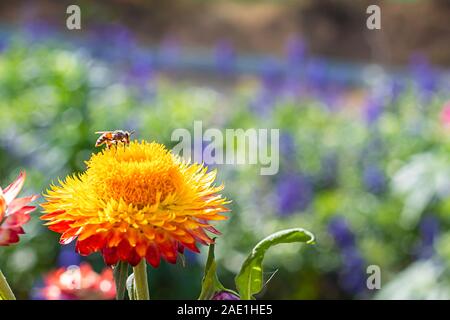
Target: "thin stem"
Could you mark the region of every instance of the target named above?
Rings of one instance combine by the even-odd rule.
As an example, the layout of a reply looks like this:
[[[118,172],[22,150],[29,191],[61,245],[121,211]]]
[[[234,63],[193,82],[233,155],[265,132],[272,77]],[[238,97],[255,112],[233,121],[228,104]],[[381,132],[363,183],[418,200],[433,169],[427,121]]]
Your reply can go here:
[[[126,281],[128,277],[128,270],[129,266],[127,262],[121,261],[120,261],[115,265],[114,270],[114,276],[116,287],[116,300],[124,300],[125,296],[126,286]]]
[[[150,300],[148,284],[147,273],[147,268],[145,259],[142,259],[140,263],[137,266],[133,267],[135,285],[136,295],[136,300]]]
[[[3,274],[0,269],[0,299],[7,300],[16,300],[16,299],[12,291]]]

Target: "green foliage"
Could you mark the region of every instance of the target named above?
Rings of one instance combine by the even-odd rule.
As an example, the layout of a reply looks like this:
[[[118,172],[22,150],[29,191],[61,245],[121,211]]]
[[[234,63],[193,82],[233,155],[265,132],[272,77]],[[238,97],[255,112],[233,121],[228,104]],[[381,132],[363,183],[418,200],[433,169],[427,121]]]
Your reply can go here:
[[[242,300],[249,300],[253,298],[253,296],[261,291],[263,287],[263,268],[262,264],[266,251],[273,246],[284,243],[301,242],[309,244],[314,243],[314,237],[310,232],[300,228],[283,230],[266,237],[256,245],[243,264],[240,271],[235,280],[238,291]]]
[[[225,289],[218,279],[216,271],[217,270],[217,266],[214,255],[214,250],[215,244],[211,244],[209,247],[208,256],[205,267],[204,276],[202,280],[202,289],[200,295],[198,299],[201,300],[211,300],[215,293]]]

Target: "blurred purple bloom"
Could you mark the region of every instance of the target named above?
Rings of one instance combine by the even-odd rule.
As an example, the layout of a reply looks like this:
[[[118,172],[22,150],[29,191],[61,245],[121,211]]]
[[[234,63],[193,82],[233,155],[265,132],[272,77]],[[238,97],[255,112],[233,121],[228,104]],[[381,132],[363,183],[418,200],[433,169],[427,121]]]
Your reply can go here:
[[[24,24],[24,30],[26,34],[30,39],[30,41],[31,41],[35,42],[40,41],[45,38],[49,38],[53,36],[54,34],[54,29],[49,23],[42,21],[29,21]]]
[[[234,48],[230,41],[222,40],[217,45],[215,49],[215,61],[218,71],[224,74],[228,74],[232,73],[234,69],[236,56]]]
[[[145,84],[148,80],[152,78],[153,74],[153,63],[151,54],[148,52],[139,51],[134,54],[131,62],[131,66],[129,72],[129,77],[133,80],[138,83]]]
[[[255,100],[251,103],[251,107],[256,113],[261,114],[265,114],[272,108],[275,103],[277,98],[281,92],[284,86],[284,76],[283,72],[282,67],[279,62],[273,59],[267,59],[263,66],[261,74],[261,87],[260,91],[257,95]]]
[[[134,48],[136,44],[136,40],[132,31],[125,26],[119,24],[115,24],[108,27],[107,31],[109,35],[108,38],[112,40],[114,46],[121,50],[127,51]]]
[[[405,87],[404,82],[399,79],[393,79],[389,82],[388,95],[389,96],[390,96],[391,103],[396,103],[398,99],[401,95],[405,89]]]
[[[0,53],[6,50],[8,46],[8,39],[7,41],[6,37],[0,36]]]
[[[320,59],[313,59],[307,64],[306,71],[306,78],[310,86],[314,90],[319,90],[319,91],[328,86],[328,67],[324,60]]]
[[[296,173],[291,173],[283,176],[279,181],[276,189],[278,200],[278,208],[280,216],[285,216],[293,213],[297,211],[302,211],[308,208],[312,200],[313,196],[313,190],[311,185],[307,178],[300,174]]]
[[[254,100],[250,102],[250,109],[254,112],[260,115],[266,115],[271,109],[275,104],[276,100],[276,96],[270,91],[266,90],[261,90],[256,96]]]
[[[368,124],[372,124],[376,122],[379,118],[383,112],[384,106],[383,102],[381,98],[376,96],[372,96],[370,97],[369,97],[366,103],[364,110],[364,117],[366,121]]]
[[[340,272],[340,278],[343,289],[348,292],[353,294],[357,294],[363,292],[366,288],[366,281],[367,275],[365,271],[365,262],[360,253],[355,247],[350,247],[342,250],[342,268]]]
[[[331,220],[328,225],[328,229],[330,233],[334,239],[338,247],[342,249],[354,247],[355,243],[355,239],[354,235],[349,226],[347,222],[344,218],[339,216],[334,216]]]
[[[379,194],[383,192],[385,190],[386,186],[386,178],[383,171],[377,166],[375,165],[369,165],[364,168],[363,175],[363,183],[367,191],[368,191],[375,194]]]
[[[303,81],[305,71],[306,53],[306,46],[302,38],[295,36],[288,39],[285,49],[286,53],[286,59],[287,67],[286,74],[285,89],[287,93],[295,97],[301,96],[305,88]]]
[[[159,60],[163,66],[164,67],[171,68],[175,67],[178,63],[180,52],[180,44],[178,40],[174,37],[168,37],[163,40],[163,41],[160,48],[159,56]]]
[[[321,90],[316,93],[317,98],[323,102],[330,111],[336,110],[339,105],[339,101],[341,97],[342,91],[338,86],[329,86]]]
[[[264,64],[261,75],[263,89],[273,92],[278,92],[283,86],[284,75],[282,67],[278,60],[271,59],[267,59]]]
[[[422,219],[419,228],[420,229],[421,241],[418,251],[418,255],[420,259],[427,259],[432,257],[434,253],[434,244],[436,239],[439,235],[440,231],[440,225],[439,221],[436,217],[432,216],[427,216]]]
[[[415,54],[411,57],[410,66],[411,72],[415,82],[420,92],[419,93],[424,100],[428,100],[432,95],[436,89],[438,80],[437,75],[435,71],[428,61],[427,57],[421,54]]]
[[[89,46],[95,55],[107,60],[121,62],[128,61],[132,52],[136,49],[136,40],[131,30],[121,24],[113,23],[108,24],[102,24],[93,26],[92,31],[89,35]]]
[[[301,37],[295,36],[288,39],[286,46],[286,58],[289,68],[301,68],[304,64],[306,57],[306,45],[304,41]]]
[[[221,292],[216,293],[211,300],[240,300],[239,296],[236,295],[230,292],[225,291],[221,291]]]
[[[422,220],[420,224],[420,230],[422,238],[423,243],[426,245],[433,245],[435,241],[435,240],[439,234],[440,228],[440,224],[437,218],[433,216],[427,216],[422,219]]]
[[[70,244],[65,246],[61,248],[58,258],[58,262],[57,262],[59,267],[67,267],[73,265],[79,265],[81,261],[80,256],[80,255],[76,253],[75,249],[75,245],[76,244],[72,243]]]
[[[292,160],[295,156],[297,152],[297,148],[293,137],[290,133],[283,132],[285,133],[281,133],[280,140],[280,152],[282,157],[286,159]]]
[[[46,286],[43,279],[39,279],[37,280],[36,280],[31,291],[30,296],[31,300],[45,300],[45,298],[41,289]]]

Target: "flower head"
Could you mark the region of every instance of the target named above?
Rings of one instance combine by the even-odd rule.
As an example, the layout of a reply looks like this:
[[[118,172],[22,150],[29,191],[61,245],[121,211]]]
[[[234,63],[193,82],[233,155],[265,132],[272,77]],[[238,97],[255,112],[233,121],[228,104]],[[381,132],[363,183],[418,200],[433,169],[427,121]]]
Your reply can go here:
[[[83,263],[79,266],[74,265],[67,267],[63,267],[53,271],[46,275],[44,281],[45,287],[38,289],[38,297],[47,300],[107,300],[114,299],[116,292],[112,269],[108,268],[104,269],[101,274],[97,274],[88,263]]]
[[[100,250],[107,264],[114,264],[121,260],[136,266],[144,257],[153,267],[158,267],[161,257],[171,263],[176,263],[177,252],[183,252],[184,247],[198,253],[196,243],[209,244],[213,242],[204,230],[219,233],[209,223],[213,220],[222,220],[227,218],[219,214],[228,211],[223,205],[228,202],[218,194],[224,186],[213,186],[216,171],[208,172],[206,168],[199,164],[189,164],[174,155],[160,143],[132,142],[129,146],[120,146],[107,149],[93,155],[87,163],[87,170],[82,174],[70,176],[59,182],[60,186],[52,186],[45,196],[47,201],[42,205],[46,214],[41,217],[52,230],[62,234],[60,241],[63,245],[77,238],[76,249],[83,256]]]
[[[23,186],[26,176],[25,172],[21,172],[18,177],[14,182],[4,189],[0,188],[0,246],[7,246],[11,244],[19,242],[19,235],[24,234],[22,226],[30,220],[30,213],[35,210],[34,206],[27,205],[39,197],[35,195],[22,198],[16,198]]]

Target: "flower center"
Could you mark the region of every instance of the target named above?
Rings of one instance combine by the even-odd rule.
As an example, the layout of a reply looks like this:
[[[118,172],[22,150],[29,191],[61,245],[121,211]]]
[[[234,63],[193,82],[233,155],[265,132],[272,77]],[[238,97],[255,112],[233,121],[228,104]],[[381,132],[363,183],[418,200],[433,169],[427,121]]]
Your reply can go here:
[[[94,156],[88,163],[87,177],[98,197],[106,202],[111,199],[118,201],[121,199],[127,203],[140,208],[146,206],[155,204],[158,200],[163,201],[167,196],[176,192],[182,184],[183,179],[174,160],[172,154],[165,149],[160,147],[150,148],[152,152],[146,152],[149,150],[141,150],[138,145],[134,144],[126,148],[112,148]]]

